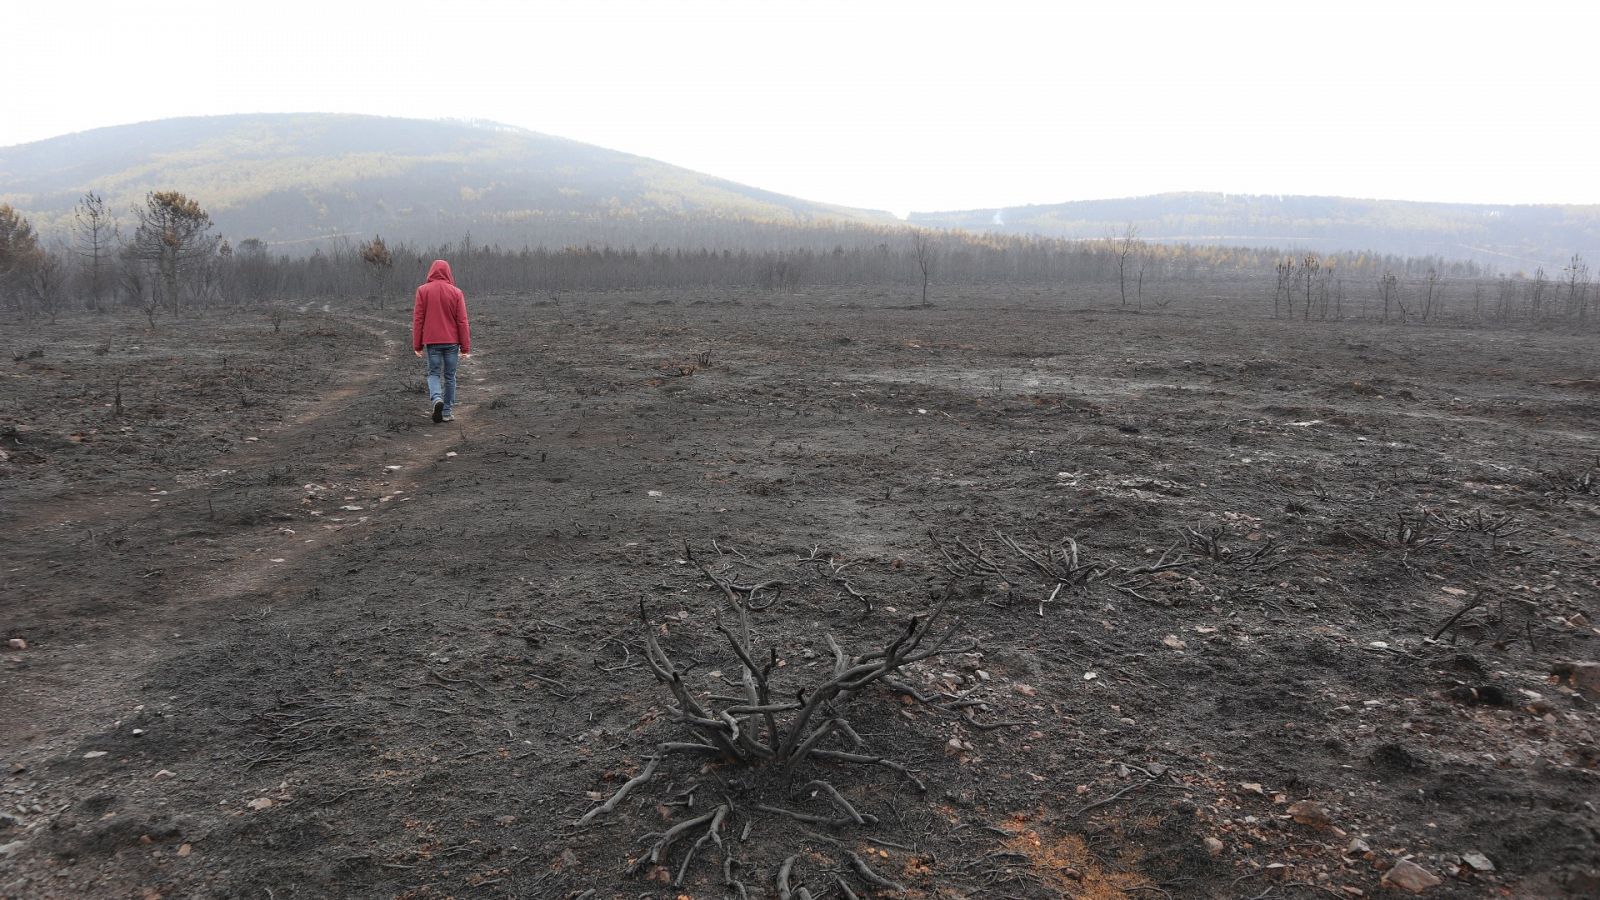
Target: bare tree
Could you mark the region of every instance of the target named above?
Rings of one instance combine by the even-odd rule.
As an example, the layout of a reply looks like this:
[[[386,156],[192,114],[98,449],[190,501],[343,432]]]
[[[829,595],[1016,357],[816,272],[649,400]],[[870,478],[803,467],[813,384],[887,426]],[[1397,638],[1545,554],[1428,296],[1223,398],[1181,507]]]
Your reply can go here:
[[[1392,304],[1396,298],[1398,286],[1398,278],[1391,272],[1386,272],[1378,279],[1378,288],[1383,307],[1383,321],[1388,321]]]
[[[1546,272],[1542,267],[1537,267],[1533,280],[1529,286],[1529,312],[1532,319],[1537,320],[1542,317],[1544,296],[1549,284]]]
[[[1512,318],[1516,304],[1516,285],[1512,278],[1503,274],[1498,277],[1496,284],[1497,290],[1494,316],[1501,321],[1508,321]]]
[[[1321,267],[1321,260],[1313,254],[1308,254],[1302,259],[1300,273],[1304,283],[1304,320],[1309,322],[1312,306],[1312,290],[1314,278]]]
[[[1567,314],[1581,320],[1586,319],[1587,297],[1589,282],[1589,269],[1580,254],[1575,253],[1565,269],[1567,290]]]
[[[144,206],[133,208],[138,224],[130,248],[137,257],[153,264],[171,312],[176,316],[180,308],[181,278],[199,262],[212,254],[217,240],[209,234],[212,224],[209,216],[197,202],[176,191],[162,191],[148,194]]]
[[[213,262],[213,275],[217,292],[224,303],[237,302],[238,270],[234,262],[234,251],[230,242],[224,238],[219,243]]]
[[[1430,268],[1427,273],[1426,282],[1426,295],[1421,317],[1423,322],[1427,322],[1434,313],[1435,302],[1442,297],[1442,290],[1439,286],[1440,277],[1436,268]]]
[[[920,272],[922,281],[922,296],[921,305],[925,307],[929,306],[928,295],[928,287],[934,260],[934,249],[931,245],[929,233],[923,229],[912,229],[911,234],[914,256]]]
[[[160,305],[158,292],[148,275],[149,269],[153,264],[137,255],[130,246],[123,249],[119,257],[118,285],[125,304],[140,309],[146,316],[152,331],[156,326],[155,317]]]
[[[116,224],[107,213],[103,198],[92,192],[87,192],[79,202],[75,210],[74,225],[74,253],[85,261],[84,278],[91,308],[99,309],[110,287],[110,276],[107,270],[112,261],[116,239]]]
[[[379,309],[383,309],[383,296],[387,280],[392,271],[394,263],[392,254],[380,236],[375,236],[373,240],[363,243],[359,249],[360,256],[366,267],[372,291],[377,300]]]
[[[1292,257],[1281,259],[1277,262],[1276,269],[1277,279],[1274,296],[1274,318],[1280,317],[1284,303],[1288,305],[1288,312],[1292,316],[1292,288],[1295,277],[1295,262]]]
[[[1120,236],[1116,238],[1114,249],[1117,259],[1119,279],[1119,286],[1122,306],[1127,306],[1126,278],[1128,261],[1143,245],[1138,229],[1133,223],[1129,222]]]
[[[239,244],[231,259],[231,265],[240,289],[249,300],[259,301],[274,295],[279,289],[280,272],[272,260],[265,244],[259,238],[244,238]]]
[[[28,268],[28,289],[41,312],[47,315],[51,324],[55,324],[61,306],[66,270],[60,254],[52,250],[38,250]]]

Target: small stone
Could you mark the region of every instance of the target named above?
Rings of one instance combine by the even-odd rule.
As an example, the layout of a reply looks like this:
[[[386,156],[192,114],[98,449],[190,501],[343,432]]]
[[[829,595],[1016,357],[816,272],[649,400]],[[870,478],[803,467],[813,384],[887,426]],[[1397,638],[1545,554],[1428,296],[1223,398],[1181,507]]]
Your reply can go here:
[[[1240,787],[1244,790],[1253,793],[1265,796],[1265,792],[1262,785],[1258,783],[1243,782],[1245,783],[1240,783]]]
[[[1219,839],[1215,837],[1208,837],[1204,839],[1203,844],[1208,853],[1213,856],[1219,855],[1224,850],[1224,843]]]
[[[1017,683],[1013,686],[1013,690],[1019,695],[1031,697],[1037,695],[1037,690],[1030,685],[1022,683]]]
[[[519,820],[517,816],[508,814],[500,816],[495,820],[498,825],[507,826],[514,824]]]
[[[175,773],[166,769],[161,769],[152,776],[154,779],[161,779],[175,777]]]
[[[192,845],[188,843],[183,843],[178,849],[176,853],[177,857],[188,857],[192,851]]]
[[[246,804],[248,808],[255,810],[264,810],[272,807],[275,803],[269,798],[262,797],[253,799]]]
[[[947,751],[953,754],[959,754],[964,750],[962,742],[959,738],[953,737],[946,744]]]
[[[0,829],[19,828],[24,824],[22,819],[10,813],[0,812]]]
[[[130,731],[133,736],[141,736],[146,733],[144,729],[140,728],[135,728]]]
[[[1566,662],[1553,667],[1553,673],[1561,678],[1572,687],[1591,697],[1600,697],[1600,663],[1586,662]]]
[[[1325,827],[1331,824],[1331,817],[1327,811],[1322,805],[1310,800],[1302,800],[1290,805],[1287,810],[1290,816],[1298,823],[1315,827]]]
[[[1462,861],[1471,868],[1479,872],[1491,872],[1495,871],[1495,865],[1488,857],[1481,853],[1476,851],[1472,851],[1462,854]]]
[[[88,751],[83,754],[83,759],[94,759],[103,757],[108,755],[108,751],[97,751]]]
[[[10,638],[7,643],[8,648],[12,650],[26,650],[28,647],[27,641],[22,638]]]
[[[1092,681],[1098,678],[1098,674],[1094,672],[1086,672],[1083,676],[1083,681]]]
[[[1169,634],[1162,638],[1162,644],[1174,650],[1182,650],[1186,648],[1186,643],[1175,635]]]
[[[4,844],[0,844],[0,856],[5,856],[22,850],[25,846],[25,842],[21,840],[17,840]]]
[[[1442,883],[1442,879],[1420,866],[1408,860],[1401,860],[1385,873],[1381,880],[1382,884],[1395,886],[1414,893],[1418,893]]]
[[[1371,849],[1369,844],[1360,838],[1352,838],[1345,850],[1346,854],[1353,855],[1360,855],[1369,853]]]

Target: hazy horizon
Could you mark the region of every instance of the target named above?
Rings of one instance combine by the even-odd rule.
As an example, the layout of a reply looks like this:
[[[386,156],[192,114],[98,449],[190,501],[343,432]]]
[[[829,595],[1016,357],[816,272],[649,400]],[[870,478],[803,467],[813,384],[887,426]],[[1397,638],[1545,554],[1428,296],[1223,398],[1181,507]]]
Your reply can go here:
[[[1533,204],[1600,204],[1600,183],[1590,176],[1586,45],[1600,19],[1593,5],[1535,1],[1510,14],[1487,2],[1434,8],[1358,1],[1333,11],[1248,2],[1208,5],[1154,2],[1123,11],[1029,4],[812,4],[800,10],[719,2],[662,5],[612,1],[551,10],[480,2],[444,14],[420,3],[317,5],[291,1],[270,15],[168,1],[138,7],[32,8],[24,15],[28,44],[8,48],[18,71],[36,74],[29,89],[0,95],[0,145],[9,146],[92,129],[183,116],[312,111],[418,118],[488,120],[638,155],[805,200],[897,213],[1009,207],[1183,192],[1330,196],[1434,202]],[[148,78],[114,78],[114,72],[152,69],[145,45],[180,40],[190,60],[176,69],[177,90],[154,91]]]

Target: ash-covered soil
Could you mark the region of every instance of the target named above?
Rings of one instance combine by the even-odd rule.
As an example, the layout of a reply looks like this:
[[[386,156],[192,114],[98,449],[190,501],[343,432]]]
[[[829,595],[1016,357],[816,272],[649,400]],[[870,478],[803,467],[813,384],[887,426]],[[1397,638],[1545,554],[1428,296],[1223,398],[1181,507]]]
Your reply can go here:
[[[1600,658],[1600,373],[1594,333],[1283,322],[1201,304],[1138,315],[1048,290],[947,296],[925,310],[886,290],[801,294],[660,292],[472,299],[476,355],[464,364],[457,422],[429,423],[405,313],[339,303],[292,308],[278,331],[261,313],[207,314],[145,330],[142,319],[87,316],[4,330],[0,419],[0,637],[18,642],[0,660],[0,897],[765,897],[866,897],[1354,897],[1420,890],[1426,897],[1593,896],[1600,888],[1596,696],[1578,689]],[[835,671],[830,635],[851,658],[886,650],[912,619],[941,605],[953,648],[828,705],[821,748],[894,765],[806,756],[789,769],[660,748],[702,738],[645,662],[647,628],[698,704],[741,693],[741,662],[718,628],[739,620],[724,585],[750,606],[751,652],[782,702],[802,701]],[[652,778],[579,824],[658,756]]]

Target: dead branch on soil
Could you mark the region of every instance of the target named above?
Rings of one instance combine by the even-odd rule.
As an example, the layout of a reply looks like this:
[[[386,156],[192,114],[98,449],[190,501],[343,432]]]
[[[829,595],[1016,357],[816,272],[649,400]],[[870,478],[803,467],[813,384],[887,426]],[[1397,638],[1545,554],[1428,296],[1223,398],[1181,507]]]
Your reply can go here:
[[[1467,613],[1481,605],[1483,597],[1481,589],[1478,594],[1447,619],[1429,638],[1435,641]]]
[[[903,772],[905,768],[886,758],[824,747],[830,738],[848,740],[854,733],[842,707],[862,690],[894,677],[904,666],[942,654],[971,651],[976,642],[951,646],[958,622],[936,634],[934,629],[944,611],[944,600],[929,612],[911,617],[899,635],[884,648],[859,656],[849,656],[830,633],[825,636],[835,658],[832,674],[820,683],[793,691],[792,700],[776,696],[771,675],[777,667],[777,650],[772,647],[760,662],[752,645],[747,607],[738,601],[738,593],[724,582],[719,584],[740,615],[736,632],[718,621],[715,626],[739,660],[745,696],[740,701],[718,707],[719,698],[699,699],[685,684],[683,674],[660,645],[641,601],[640,614],[645,627],[646,662],[655,678],[671,691],[677,703],[671,714],[690,728],[700,740],[686,744],[663,744],[664,752],[712,753],[740,766],[777,765],[790,772],[809,757],[884,766]]]
[[[863,614],[870,614],[874,608],[871,598],[859,592],[844,573],[851,566],[856,562],[840,562],[833,556],[823,556],[820,552],[820,545],[815,545],[809,556],[798,559],[802,562],[811,562],[819,564],[824,570],[830,582],[841,588],[843,592],[853,599],[863,604],[865,608]]]
[[[770,607],[781,596],[783,581],[770,580],[752,584],[742,584],[729,575],[726,566],[721,573],[715,571],[695,554],[687,539],[684,544],[686,558],[702,572],[724,596],[732,607],[741,610],[761,611]],[[757,603],[762,591],[773,590],[773,598],[764,603]],[[720,559],[726,555],[714,540],[713,545]]]
[[[659,755],[650,758],[648,765],[641,773],[626,782],[607,800],[601,805],[591,810],[578,820],[577,824],[582,825],[586,824],[598,815],[611,812],[627,795],[630,791],[653,778],[660,761]]]
[[[1230,564],[1246,570],[1260,568],[1270,571],[1274,566],[1270,558],[1280,551],[1280,541],[1275,537],[1268,537],[1257,546],[1247,549],[1236,549],[1228,547],[1223,540],[1227,532],[1225,526],[1218,525],[1202,530],[1186,527],[1181,530],[1190,551],[1211,561]]]
[[[1297,485],[1286,479],[1279,480],[1262,482],[1268,489],[1290,500],[1303,500],[1308,499],[1326,503],[1355,504],[1369,503],[1377,499],[1379,492],[1375,490],[1364,497],[1341,497],[1333,495],[1326,486],[1316,480],[1310,480],[1305,490],[1297,490]]]
[[[1485,516],[1482,509],[1475,509],[1471,515],[1455,514],[1443,514],[1424,508],[1420,511],[1430,524],[1451,532],[1481,534],[1490,538],[1490,550],[1500,550],[1500,541],[1526,531],[1527,527],[1522,521],[1508,514],[1493,514]]]
[[[860,795],[847,796],[836,779],[795,780],[794,772],[807,763],[843,764],[889,769],[926,792],[926,785],[904,763],[873,752],[850,721],[851,702],[875,685],[904,690],[897,678],[907,666],[942,655],[974,650],[976,641],[955,642],[959,622],[943,616],[956,586],[952,583],[930,610],[911,616],[881,647],[854,656],[831,634],[823,635],[833,660],[806,685],[782,684],[777,647],[758,648],[752,636],[750,611],[777,582],[743,583],[724,566],[706,562],[685,544],[686,555],[732,609],[715,618],[712,625],[739,663],[738,687],[727,696],[693,689],[686,678],[689,668],[678,665],[663,644],[666,627],[652,623],[644,600],[638,605],[644,646],[641,661],[674,698],[668,713],[688,728],[690,739],[661,741],[641,770],[573,823],[583,827],[610,813],[652,781],[671,754],[685,754],[722,765],[700,769],[715,778],[721,799],[712,809],[693,814],[696,792],[711,785],[703,780],[659,806],[684,808],[685,819],[641,838],[642,850],[627,864],[630,875],[658,865],[653,876],[665,881],[664,870],[674,873],[671,884],[681,887],[708,844],[721,854],[721,885],[736,897],[750,896],[735,870],[745,868],[723,838],[726,831],[745,841],[757,816],[780,819],[776,833],[796,833],[828,844],[839,854],[838,863],[819,878],[851,897],[879,890],[906,890],[833,840],[806,829],[868,829],[880,824],[877,816],[861,807]],[[814,894],[796,878],[797,854],[788,857],[775,875],[777,894],[797,900]],[[755,785],[781,786],[788,799],[764,795]],[[945,707],[958,713],[978,701]],[[728,557],[721,547],[713,546],[720,561]],[[743,770],[732,777],[724,765]],[[743,820],[742,832],[728,823]],[[803,784],[805,798],[792,792]],[[824,561],[815,551],[811,561]]]
[[[942,568],[958,578],[999,578],[1009,587],[1035,582],[1042,582],[1038,589],[1037,614],[1043,618],[1046,606],[1056,602],[1064,590],[1085,591],[1094,585],[1102,585],[1125,595],[1156,605],[1168,605],[1140,592],[1158,574],[1191,566],[1202,557],[1183,552],[1181,539],[1168,547],[1154,563],[1143,565],[1126,565],[1111,561],[1090,561],[1077,539],[1069,537],[1055,542],[1027,542],[998,531],[994,532],[1000,546],[991,550],[981,539],[974,545],[959,537],[948,543],[930,530],[930,537],[940,555]],[[1276,551],[1276,542],[1268,542],[1267,546],[1239,557],[1259,561]]]

